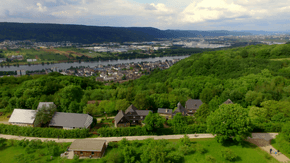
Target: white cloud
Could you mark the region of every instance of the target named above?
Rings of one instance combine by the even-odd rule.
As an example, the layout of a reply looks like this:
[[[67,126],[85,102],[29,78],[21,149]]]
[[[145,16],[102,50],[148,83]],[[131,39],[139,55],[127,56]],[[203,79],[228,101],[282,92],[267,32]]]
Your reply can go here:
[[[247,9],[242,6],[234,4],[235,3],[228,3],[224,0],[202,0],[204,1],[198,3],[194,2],[184,9],[180,16],[182,17],[181,21],[187,23],[194,23],[203,22],[209,20],[216,20],[226,18],[233,18],[248,15],[247,10]]]
[[[43,12],[47,11],[47,7],[44,6],[44,8],[41,3],[37,3],[36,5],[38,6],[38,11]]]

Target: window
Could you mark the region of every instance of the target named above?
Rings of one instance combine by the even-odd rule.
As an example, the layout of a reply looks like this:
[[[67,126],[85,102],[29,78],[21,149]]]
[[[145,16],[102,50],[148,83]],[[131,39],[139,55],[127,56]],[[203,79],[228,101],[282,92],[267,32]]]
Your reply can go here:
[[[80,154],[83,155],[83,152],[81,150]]]
[[[192,110],[189,110],[189,112],[192,112]]]
[[[132,117],[135,118],[135,116]]]
[[[135,120],[132,122],[135,123]]]
[[[92,155],[94,155],[94,152],[91,152]]]
[[[141,116],[141,119],[143,119],[143,116]]]

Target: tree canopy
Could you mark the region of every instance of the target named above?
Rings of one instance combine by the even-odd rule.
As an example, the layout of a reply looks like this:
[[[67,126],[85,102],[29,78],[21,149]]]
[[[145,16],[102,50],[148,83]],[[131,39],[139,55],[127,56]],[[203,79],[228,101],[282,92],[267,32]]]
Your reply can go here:
[[[216,138],[218,142],[224,143],[226,140],[231,139],[236,140],[234,141],[240,142],[247,138],[249,136],[251,136],[252,127],[251,126],[250,120],[248,116],[248,110],[244,108],[238,104],[223,104],[214,112],[210,114],[207,118],[207,123],[208,131],[213,134],[216,134]]]

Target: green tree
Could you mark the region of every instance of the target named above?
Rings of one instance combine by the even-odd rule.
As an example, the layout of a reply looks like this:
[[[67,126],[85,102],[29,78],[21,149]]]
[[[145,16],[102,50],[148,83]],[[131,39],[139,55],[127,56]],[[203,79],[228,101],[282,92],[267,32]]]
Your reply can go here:
[[[60,94],[59,94],[61,98],[60,100],[61,106],[64,112],[65,111],[69,111],[68,108],[71,102],[73,101],[80,102],[84,93],[83,89],[81,87],[73,85],[71,85],[64,87],[60,92]]]
[[[179,133],[184,132],[182,131],[184,126],[187,125],[187,118],[180,113],[178,113],[173,117],[172,121],[172,125],[174,133]]]
[[[130,105],[130,104],[126,99],[122,99],[120,100],[116,100],[116,103],[115,110],[119,111],[117,110],[121,110],[125,111]]]
[[[195,121],[198,123],[206,123],[206,120],[207,118],[210,114],[209,106],[207,104],[203,103],[195,113],[194,116],[196,119]]]
[[[264,108],[254,107],[256,106],[251,106],[249,111],[249,116],[252,122],[257,123],[262,123],[267,121],[267,110]]]
[[[231,138],[236,141],[239,142],[243,141],[245,139],[249,136],[251,136],[251,132],[252,130],[250,120],[248,116],[248,110],[242,107],[238,104],[235,104],[229,105],[224,104],[219,107],[219,109],[209,115],[207,119],[207,123],[208,131],[213,134],[216,134],[216,138],[218,142],[223,143],[227,140]]]
[[[286,141],[290,142],[290,122],[288,122],[283,126],[282,131],[281,133],[285,140],[288,140]]]
[[[85,106],[83,110],[84,115],[85,114],[96,115],[100,114],[100,112],[98,112],[97,106],[94,104],[89,104]]]
[[[151,131],[156,132],[159,128],[163,128],[164,127],[163,125],[165,121],[165,119],[158,114],[156,113],[148,112],[150,113],[146,116],[144,121],[145,125],[144,127],[145,127],[147,131]]]
[[[34,126],[37,127],[39,127],[48,126],[48,125],[51,120],[53,116],[57,110],[55,106],[51,104],[51,105],[48,106],[48,107],[44,105],[43,107],[38,110],[35,116]]]
[[[144,93],[138,93],[135,97],[134,102],[133,100],[133,105],[137,107],[136,108],[140,109],[141,110],[149,109],[150,107],[150,102],[149,97],[146,97],[148,96]]]

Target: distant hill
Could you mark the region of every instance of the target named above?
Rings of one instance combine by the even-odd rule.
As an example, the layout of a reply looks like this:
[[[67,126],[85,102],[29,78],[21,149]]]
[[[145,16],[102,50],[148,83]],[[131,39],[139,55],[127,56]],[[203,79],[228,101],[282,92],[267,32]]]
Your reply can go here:
[[[152,41],[158,38],[172,38],[185,37],[208,36],[215,36],[238,35],[246,35],[251,34],[246,32],[237,32],[221,30],[211,31],[184,30],[160,30],[156,28],[148,27],[106,27],[96,26],[74,25],[52,24],[28,23],[5,23],[0,23],[0,41],[7,40],[30,40],[34,39],[35,41],[44,42],[53,42],[68,41],[82,43],[91,43],[114,42],[141,41]]]

